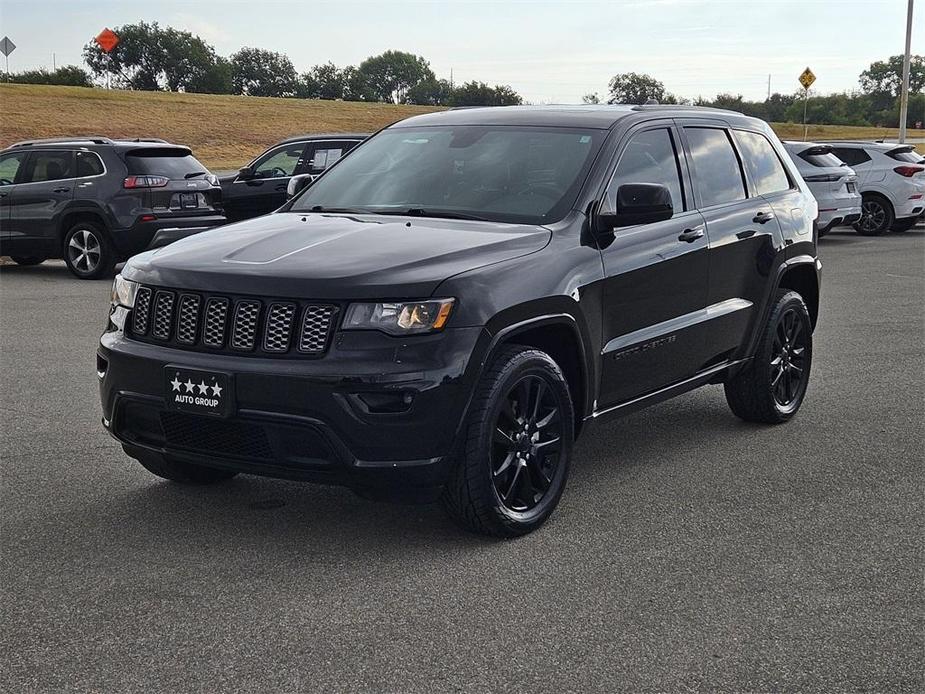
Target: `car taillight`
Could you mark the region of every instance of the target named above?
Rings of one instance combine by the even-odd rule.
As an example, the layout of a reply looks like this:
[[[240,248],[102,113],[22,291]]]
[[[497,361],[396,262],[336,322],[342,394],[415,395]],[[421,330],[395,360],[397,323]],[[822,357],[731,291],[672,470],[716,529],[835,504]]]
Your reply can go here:
[[[804,176],[804,181],[809,182],[834,182],[840,180],[844,174],[819,174],[817,175]]]
[[[920,172],[925,171],[925,166],[913,165],[908,165],[904,166],[900,166],[893,168],[894,171],[902,176],[911,178]]]
[[[137,188],[164,187],[169,183],[169,179],[162,176],[143,175],[139,176],[129,176],[124,179],[123,187],[129,189]]]

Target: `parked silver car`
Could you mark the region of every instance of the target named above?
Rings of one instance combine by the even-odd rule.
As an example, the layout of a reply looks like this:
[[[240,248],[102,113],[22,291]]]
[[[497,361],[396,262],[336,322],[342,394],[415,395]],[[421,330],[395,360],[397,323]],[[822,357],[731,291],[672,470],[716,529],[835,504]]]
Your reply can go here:
[[[834,154],[830,145],[807,142],[784,141],[784,145],[817,201],[819,208],[818,228],[820,237],[824,235],[835,226],[852,224],[858,221],[862,213],[862,197],[858,189],[856,172]]]

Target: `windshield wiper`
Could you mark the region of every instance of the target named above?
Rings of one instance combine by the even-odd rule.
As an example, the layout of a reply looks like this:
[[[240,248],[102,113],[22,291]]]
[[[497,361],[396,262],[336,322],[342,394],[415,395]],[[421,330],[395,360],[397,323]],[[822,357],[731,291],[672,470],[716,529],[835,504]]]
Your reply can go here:
[[[327,207],[320,205],[315,205],[307,210],[303,209],[290,209],[289,211],[303,214],[307,212],[322,213],[335,213],[358,214],[370,214],[372,211],[362,208],[336,207]]]
[[[186,179],[190,179],[199,176],[205,175],[208,173],[205,171],[197,171],[195,172],[188,173],[183,177]]]
[[[453,219],[479,221],[493,221],[481,216],[457,211],[417,207],[419,208],[410,208],[402,210],[376,211],[377,214],[391,214],[418,217]]]

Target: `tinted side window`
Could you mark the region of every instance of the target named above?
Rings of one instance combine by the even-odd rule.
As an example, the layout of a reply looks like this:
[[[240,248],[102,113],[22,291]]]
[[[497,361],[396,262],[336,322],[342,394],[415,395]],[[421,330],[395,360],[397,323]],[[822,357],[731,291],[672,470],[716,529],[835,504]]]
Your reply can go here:
[[[257,161],[253,166],[258,178],[269,178],[291,176],[295,170],[301,158],[305,147],[304,143],[297,143],[288,145],[269,152]]]
[[[676,212],[685,209],[679,165],[676,150],[671,131],[665,127],[642,132],[634,135],[627,145],[621,156],[607,194],[607,203],[611,209],[616,209],[615,202],[617,190],[622,184],[637,183],[651,183],[665,185],[671,193],[673,207]]]
[[[104,173],[104,167],[102,162],[98,155],[92,152],[77,152],[77,177],[87,177],[99,175]]]
[[[850,166],[854,166],[871,160],[871,158],[863,149],[846,147],[835,147],[833,150],[837,157]]]
[[[25,183],[50,181],[64,179],[73,177],[73,152],[67,151],[34,151],[29,160],[23,181]]]
[[[777,155],[770,142],[762,134],[736,130],[734,135],[739,146],[748,172],[759,194],[764,195],[787,190],[791,187],[789,179]]]
[[[28,153],[26,152],[15,152],[0,156],[0,185],[8,185],[13,183],[20,168]]]
[[[696,181],[702,199],[701,203],[703,207],[745,199],[746,193],[742,171],[728,134],[725,130],[716,128],[686,127],[685,131],[690,145]]]

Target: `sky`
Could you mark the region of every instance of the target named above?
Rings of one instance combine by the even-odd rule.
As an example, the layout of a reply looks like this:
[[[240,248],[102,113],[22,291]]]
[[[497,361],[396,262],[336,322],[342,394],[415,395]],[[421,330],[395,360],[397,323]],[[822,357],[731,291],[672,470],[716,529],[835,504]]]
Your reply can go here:
[[[226,57],[244,45],[286,53],[300,72],[330,60],[341,67],[393,48],[425,56],[438,77],[453,78],[456,83],[471,80],[510,85],[531,103],[576,103],[589,91],[605,96],[610,76],[629,71],[648,73],[662,81],[670,92],[689,98],[727,92],[755,100],[765,98],[770,74],[772,91],[791,92],[798,88],[797,77],[808,65],[818,77],[814,89],[821,93],[856,89],[859,74],[872,62],[903,52],[907,0],[711,0],[528,1],[432,0],[413,2],[376,2],[292,0],[119,0],[0,0],[0,39],[5,34],[18,46],[9,58],[12,72],[53,65],[82,64],[81,47],[102,29],[139,21],[154,21],[198,34]],[[912,53],[925,54],[925,0],[920,0],[913,26]]]

